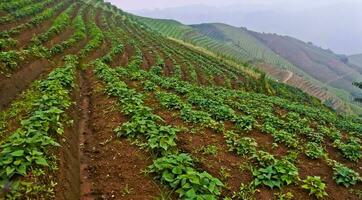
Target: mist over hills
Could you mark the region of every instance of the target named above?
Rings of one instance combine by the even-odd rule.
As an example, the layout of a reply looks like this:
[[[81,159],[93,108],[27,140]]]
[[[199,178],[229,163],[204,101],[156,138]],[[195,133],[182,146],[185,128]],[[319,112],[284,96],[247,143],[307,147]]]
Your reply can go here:
[[[260,32],[275,33],[292,36],[307,42],[311,42],[326,49],[330,49],[339,54],[344,54],[348,55],[357,54],[362,52],[362,23],[362,13],[360,9],[362,6],[362,2],[348,2],[344,3],[338,3],[331,5],[322,5],[307,9],[296,5],[291,6],[285,5],[280,5],[280,7],[262,6],[257,7],[246,3],[229,6],[223,6],[217,7],[201,5],[194,5],[161,9],[134,10],[130,12],[143,16],[155,18],[165,18],[178,20],[186,24],[195,24],[213,22],[220,22],[239,27],[243,27]]]
[[[362,54],[355,54],[357,55],[352,55],[348,57],[350,62],[353,64],[354,64],[362,69]]]

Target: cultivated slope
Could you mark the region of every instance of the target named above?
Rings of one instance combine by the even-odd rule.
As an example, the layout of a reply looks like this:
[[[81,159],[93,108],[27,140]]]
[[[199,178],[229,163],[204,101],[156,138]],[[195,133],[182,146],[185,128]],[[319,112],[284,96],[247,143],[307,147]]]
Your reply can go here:
[[[0,26],[4,27],[0,34],[2,44],[0,66],[2,74],[0,78],[0,188],[0,199],[220,199],[267,199],[293,197],[297,199],[307,199],[319,196],[328,199],[356,199],[362,190],[361,167],[362,152],[361,147],[362,119],[352,116],[348,117],[339,115],[300,90],[268,79],[264,74],[229,60],[220,59],[169,39],[147,28],[132,16],[103,1],[95,0],[82,1],[78,0],[59,1],[41,0],[7,0],[0,3]],[[29,32],[34,32],[30,39],[19,40]]]
[[[143,18],[138,18],[152,28],[160,32],[166,36],[175,38],[204,48],[224,57],[235,60],[238,62],[248,62],[266,72],[274,78],[299,88],[311,95],[315,96],[334,108],[341,111],[349,111],[344,102],[350,102],[351,93],[359,92],[351,84],[353,80],[358,80],[360,76],[352,67],[347,64],[340,61],[342,58],[330,52],[315,47],[311,45],[307,48],[309,57],[298,56],[296,60],[281,53],[289,51],[287,49],[281,52],[276,51],[274,47],[261,37],[269,34],[261,34],[250,31],[244,28],[239,28],[220,23],[210,24],[203,24],[187,26],[175,21],[169,20]],[[292,39],[292,41],[283,40],[290,46],[284,45],[283,47],[288,48],[297,55],[309,45],[299,41],[299,43],[292,43],[297,39]],[[328,72],[331,76],[325,76],[326,81],[321,77],[330,64],[332,66]],[[310,61],[311,57],[320,57],[321,61],[317,60]],[[278,38],[284,38],[282,36],[272,35]],[[301,60],[309,63],[295,62]],[[315,73],[310,72],[315,68]],[[339,70],[340,64],[343,69]],[[306,69],[308,65],[310,70]],[[295,45],[303,43],[303,45]],[[339,98],[345,99],[343,101]]]
[[[362,80],[362,75],[349,65],[347,57],[337,55],[330,51],[322,49],[311,44],[306,43],[291,37],[275,35],[276,34],[261,34],[253,32],[254,35],[277,53],[288,60],[292,63],[311,76],[325,84],[344,90],[350,93],[356,92],[359,90],[352,86],[352,81]]]

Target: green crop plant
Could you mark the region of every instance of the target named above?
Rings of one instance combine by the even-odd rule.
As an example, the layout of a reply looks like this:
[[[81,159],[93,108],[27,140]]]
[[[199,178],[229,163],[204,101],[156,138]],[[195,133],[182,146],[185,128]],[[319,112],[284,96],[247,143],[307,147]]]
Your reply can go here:
[[[261,185],[265,185],[271,188],[275,187],[280,188],[285,185],[289,185],[296,182],[299,178],[298,177],[298,170],[293,164],[286,160],[277,160],[272,164],[265,167],[260,168],[253,171],[254,180],[253,183],[257,186]]]
[[[171,93],[161,92],[157,92],[156,95],[162,106],[168,109],[175,109],[179,110],[185,107],[183,102],[182,101],[177,95]]]
[[[0,181],[1,187],[16,176],[26,176],[30,169],[49,166],[48,159],[46,155],[46,149],[50,146],[59,146],[54,137],[50,137],[55,134],[63,134],[64,130],[63,123],[61,117],[65,111],[71,104],[69,97],[69,91],[74,85],[74,73],[77,62],[77,57],[67,57],[65,66],[52,71],[48,76],[48,78],[39,82],[39,92],[43,94],[33,105],[33,111],[28,118],[21,121],[21,127],[14,132],[1,146],[2,150],[0,153]]]
[[[260,150],[255,152],[254,152],[251,157],[251,159],[255,160],[259,165],[263,167],[267,167],[267,166],[271,165],[276,162],[276,161],[275,157],[271,154],[265,151]]]
[[[218,154],[219,148],[215,145],[208,145],[204,146],[197,151],[201,152],[202,154],[216,156]]]
[[[352,161],[359,161],[362,157],[362,153],[361,140],[358,138],[354,137],[350,137],[345,143],[340,140],[338,140],[334,141],[334,146],[338,148],[342,153],[344,157]]]
[[[358,182],[362,181],[362,180],[359,174],[351,169],[347,167],[342,164],[335,162],[333,168],[333,178],[337,184],[342,185],[343,185],[346,187],[348,187],[357,184],[357,182]]]
[[[199,172],[195,170],[194,166],[193,161],[189,155],[185,154],[178,154],[176,155],[170,155],[154,160],[153,164],[148,168],[148,173],[155,173],[157,178],[163,183],[169,186],[176,191],[179,195],[179,199],[203,199],[214,200],[218,199],[221,194],[221,188],[223,187],[223,183],[206,172]]]
[[[238,155],[242,155],[245,156],[253,154],[256,150],[257,146],[257,142],[253,138],[240,136],[231,131],[229,131],[225,133],[226,142],[228,147],[229,147],[229,151],[235,151]]]
[[[292,134],[285,131],[277,131],[273,136],[276,142],[281,143],[285,143],[288,147],[297,148],[299,143],[295,136]]]
[[[309,195],[313,195],[319,199],[321,199],[327,196],[329,196],[328,195],[325,190],[326,190],[326,184],[324,183],[323,182],[319,176],[308,176],[307,179],[303,180],[302,183],[301,187],[309,191]]]
[[[326,154],[323,148],[320,144],[313,142],[308,142],[305,147],[306,148],[305,150],[305,154],[309,157],[313,159],[323,158],[325,155]]]
[[[252,116],[243,116],[239,117],[235,117],[237,118],[233,120],[235,124],[236,128],[237,128],[242,131],[250,131],[255,127],[256,121]]]

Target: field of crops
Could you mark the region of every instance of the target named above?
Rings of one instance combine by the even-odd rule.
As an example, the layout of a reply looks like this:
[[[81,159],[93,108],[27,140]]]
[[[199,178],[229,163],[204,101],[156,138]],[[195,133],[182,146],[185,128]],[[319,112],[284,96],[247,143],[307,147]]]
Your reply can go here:
[[[2,0],[0,6],[0,199],[227,199],[358,199],[362,197],[361,158],[362,119],[353,117],[340,116],[300,90],[268,79],[265,75],[257,70],[213,57],[169,39],[143,25],[132,16],[103,1],[95,0]]]

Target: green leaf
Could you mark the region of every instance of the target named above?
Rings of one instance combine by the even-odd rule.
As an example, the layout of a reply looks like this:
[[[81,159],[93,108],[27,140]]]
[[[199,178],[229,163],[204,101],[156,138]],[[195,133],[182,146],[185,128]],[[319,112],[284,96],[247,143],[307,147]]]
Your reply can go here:
[[[168,182],[172,182],[174,179],[173,173],[172,175],[169,171],[164,171],[162,175],[162,178],[166,180]]]
[[[17,168],[17,172],[20,173],[20,174],[25,176],[26,174],[26,165],[23,164],[21,165]]]
[[[172,173],[177,174],[182,174],[182,169],[179,167],[175,167],[172,169]]]
[[[196,196],[195,190],[192,188],[188,190],[185,194],[185,196],[191,199],[195,198]]]
[[[19,157],[24,155],[24,150],[18,150],[11,153],[11,155],[15,157]]]
[[[37,163],[35,164],[46,166],[48,166],[48,164],[46,160],[44,159],[46,158],[39,157],[37,158],[36,158],[35,162]]]
[[[16,169],[10,166],[9,166],[7,167],[6,168],[6,172],[7,176],[10,176],[15,170]]]

